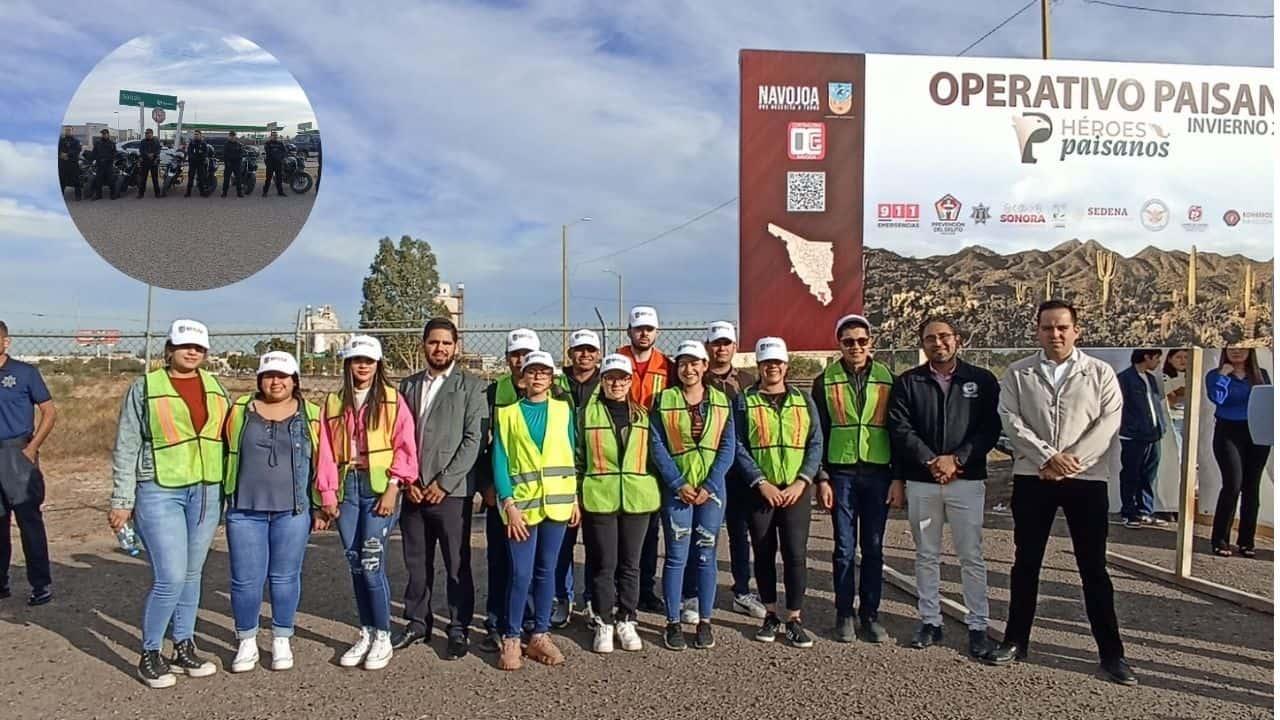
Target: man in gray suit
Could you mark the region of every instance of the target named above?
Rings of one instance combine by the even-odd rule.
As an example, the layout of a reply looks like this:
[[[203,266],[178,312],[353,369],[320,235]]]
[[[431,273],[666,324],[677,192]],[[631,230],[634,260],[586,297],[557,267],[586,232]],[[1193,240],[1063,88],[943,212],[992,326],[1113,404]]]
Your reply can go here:
[[[429,642],[431,631],[431,590],[434,574],[435,549],[438,542],[446,573],[446,590],[450,619],[448,627],[448,656],[454,660],[467,654],[469,647],[468,631],[474,610],[474,588],[471,569],[471,534],[472,498],[476,490],[471,472],[483,442],[483,422],[487,414],[483,381],[456,366],[457,328],[448,318],[432,318],[424,328],[423,348],[428,368],[403,380],[398,389],[414,416],[420,468],[418,481],[406,489],[400,519],[404,558],[409,578],[405,593],[405,615],[409,625],[393,638],[393,647],[400,651],[418,641]]]

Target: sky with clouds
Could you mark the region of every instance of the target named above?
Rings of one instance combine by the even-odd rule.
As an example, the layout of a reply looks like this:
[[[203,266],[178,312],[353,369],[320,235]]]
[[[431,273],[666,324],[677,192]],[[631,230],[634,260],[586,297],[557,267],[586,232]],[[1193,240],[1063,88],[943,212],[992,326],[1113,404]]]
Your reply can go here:
[[[6,2],[7,40],[0,53],[0,254],[0,311],[14,328],[141,327],[147,288],[110,267],[79,237],[58,194],[54,142],[68,105],[97,63],[145,30],[163,37],[186,28],[207,28],[201,39],[240,35],[261,49],[223,44],[226,53],[278,58],[302,86],[326,141],[325,179],[310,220],[278,262],[245,281],[211,292],[155,291],[156,326],[175,314],[195,316],[224,329],[288,328],[301,304],[333,304],[348,323],[356,320],[362,280],[380,237],[407,234],[430,241],[439,258],[442,280],[466,283],[468,321],[479,323],[559,321],[560,225],[588,214],[594,221],[570,228],[572,320],[588,322],[596,305],[608,316],[616,303],[614,269],[625,273],[627,302],[658,304],[669,323],[736,316],[737,205],[731,203],[696,223],[619,257],[597,260],[724,203],[737,195],[738,49],[744,48],[954,55],[1023,4],[1001,0],[978,3],[893,2],[693,2],[617,3],[564,0],[379,3],[376,14],[362,4],[313,2],[301,10],[232,1],[223,7],[174,3],[140,16],[79,0],[55,3]],[[1053,52],[1060,58],[1260,66],[1273,64],[1273,21],[1194,18],[1137,13],[1074,0],[1055,2]],[[1040,50],[1038,15],[1029,10],[983,41],[970,55],[1037,58]],[[1233,0],[1211,4],[1217,10],[1270,12],[1264,0]],[[153,60],[174,78],[192,58],[162,57]],[[1162,8],[1205,9],[1205,0],[1159,0]],[[164,89],[143,75],[138,89]]]

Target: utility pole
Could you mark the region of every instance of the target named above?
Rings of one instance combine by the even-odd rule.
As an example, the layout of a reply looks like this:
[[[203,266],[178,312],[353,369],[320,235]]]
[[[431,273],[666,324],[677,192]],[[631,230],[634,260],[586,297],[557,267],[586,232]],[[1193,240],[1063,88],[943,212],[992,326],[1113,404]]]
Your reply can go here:
[[[1051,0],[1041,0],[1042,20],[1041,24],[1042,34],[1042,59],[1048,59],[1051,57],[1050,24],[1050,10]]]
[[[592,217],[581,217],[573,222],[562,225],[562,350],[561,361],[567,361],[569,327],[568,304],[568,269],[567,232],[568,228],[582,222],[590,222]]]
[[[152,300],[152,285],[148,284],[147,289],[147,301],[145,326],[144,353],[144,374],[151,371],[151,322]]]
[[[618,308],[618,324],[617,326],[619,335],[618,342],[619,347],[625,344],[625,323],[623,295],[623,273],[610,269],[605,269],[604,272],[616,276],[618,284],[617,294]]]

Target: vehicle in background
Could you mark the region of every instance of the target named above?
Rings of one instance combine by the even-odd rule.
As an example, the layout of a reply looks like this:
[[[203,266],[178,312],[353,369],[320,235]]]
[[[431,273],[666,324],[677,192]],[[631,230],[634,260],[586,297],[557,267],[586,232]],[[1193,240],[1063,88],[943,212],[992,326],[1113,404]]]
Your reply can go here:
[[[292,138],[291,142],[295,146],[297,154],[304,159],[320,152],[321,140],[319,133],[300,133]]]

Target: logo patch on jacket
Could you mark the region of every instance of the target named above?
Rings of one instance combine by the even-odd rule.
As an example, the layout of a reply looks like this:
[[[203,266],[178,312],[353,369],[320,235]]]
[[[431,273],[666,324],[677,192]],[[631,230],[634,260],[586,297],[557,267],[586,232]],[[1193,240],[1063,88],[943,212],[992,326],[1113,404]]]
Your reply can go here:
[[[976,399],[979,394],[978,384],[974,382],[966,382],[961,387],[962,397],[966,399]]]

